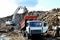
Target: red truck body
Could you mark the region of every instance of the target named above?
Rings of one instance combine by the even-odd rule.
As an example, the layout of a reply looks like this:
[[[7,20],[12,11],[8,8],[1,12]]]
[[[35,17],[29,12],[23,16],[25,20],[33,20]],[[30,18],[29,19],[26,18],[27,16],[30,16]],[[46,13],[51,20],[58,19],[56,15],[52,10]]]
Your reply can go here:
[[[37,16],[25,16],[24,18],[20,23],[20,27],[22,30],[25,26],[25,21],[28,20],[37,20]]]

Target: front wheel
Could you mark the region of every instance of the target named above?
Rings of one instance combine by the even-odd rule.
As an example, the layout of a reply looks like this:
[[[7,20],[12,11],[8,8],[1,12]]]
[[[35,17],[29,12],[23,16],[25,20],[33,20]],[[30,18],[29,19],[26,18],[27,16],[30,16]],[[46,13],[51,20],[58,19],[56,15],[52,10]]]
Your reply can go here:
[[[30,35],[26,33],[26,39],[29,40],[31,39],[31,36]]]
[[[26,34],[23,30],[22,33],[23,37],[26,37]]]

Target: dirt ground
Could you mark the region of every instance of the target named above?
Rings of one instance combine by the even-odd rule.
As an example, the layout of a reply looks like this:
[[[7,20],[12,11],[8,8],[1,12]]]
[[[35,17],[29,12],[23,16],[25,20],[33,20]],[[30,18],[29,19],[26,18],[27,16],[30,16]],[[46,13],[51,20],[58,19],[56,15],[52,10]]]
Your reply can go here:
[[[22,34],[20,33],[20,31],[17,30],[15,30],[11,32],[4,32],[5,31],[8,30],[8,29],[10,26],[6,26],[6,24],[5,23],[2,23],[0,24],[0,36],[2,36],[2,35],[6,35],[6,37],[8,37],[11,38],[12,40],[25,40],[25,38],[22,36]],[[3,32],[1,32],[3,30]],[[3,29],[4,29],[4,30]]]
[[[7,33],[2,32],[4,33],[0,32],[0,37],[2,35],[6,35],[7,38],[11,38],[11,40],[26,40],[26,38],[22,36],[21,32],[19,31],[21,30],[15,30],[11,32],[5,32]],[[40,40],[46,40],[40,37],[41,36],[37,37],[39,36],[35,36],[30,40],[35,40],[39,39]],[[0,27],[1,29],[0,30],[2,29],[4,29],[2,28],[7,29],[7,26],[4,24],[0,25]],[[48,40],[57,40],[54,38],[55,39],[49,38],[45,39]],[[10,26],[9,25],[9,27],[10,27]],[[60,38],[60,37],[59,36],[59,38]]]
[[[0,37],[2,35],[6,35],[6,37],[8,37],[12,39],[13,40],[25,40],[21,33],[9,32],[11,33],[0,33]]]

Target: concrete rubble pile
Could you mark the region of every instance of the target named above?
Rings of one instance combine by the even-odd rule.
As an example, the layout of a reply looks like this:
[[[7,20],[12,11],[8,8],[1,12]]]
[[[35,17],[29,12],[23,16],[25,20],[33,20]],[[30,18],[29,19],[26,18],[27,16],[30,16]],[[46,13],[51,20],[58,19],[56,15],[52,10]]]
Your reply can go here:
[[[22,37],[21,32],[20,34],[18,30],[15,30],[14,32],[2,33],[0,33],[0,40],[25,40],[23,36]]]
[[[7,29],[6,25],[3,23],[1,23],[0,27],[0,31],[8,31],[5,29]]]
[[[2,33],[6,32],[4,33],[9,32],[9,28],[10,30],[12,26],[6,26],[6,24],[5,23],[1,23],[0,28],[0,34],[2,31]]]
[[[59,20],[58,15],[60,17],[60,9],[56,8],[58,9],[53,9],[45,13],[41,14],[42,15],[37,18],[40,19],[40,20],[48,22],[49,27],[50,26],[53,26],[60,25],[60,19]],[[57,23],[58,21],[58,25]]]
[[[12,40],[12,38],[10,38],[5,35],[1,35],[0,38],[0,40]]]

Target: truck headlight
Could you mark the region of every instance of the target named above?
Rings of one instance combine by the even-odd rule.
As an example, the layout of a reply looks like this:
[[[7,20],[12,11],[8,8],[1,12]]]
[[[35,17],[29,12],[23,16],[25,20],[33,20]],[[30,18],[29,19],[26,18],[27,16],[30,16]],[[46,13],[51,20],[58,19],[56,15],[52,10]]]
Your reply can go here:
[[[29,34],[30,30],[30,27],[28,26],[27,25],[26,30]]]

